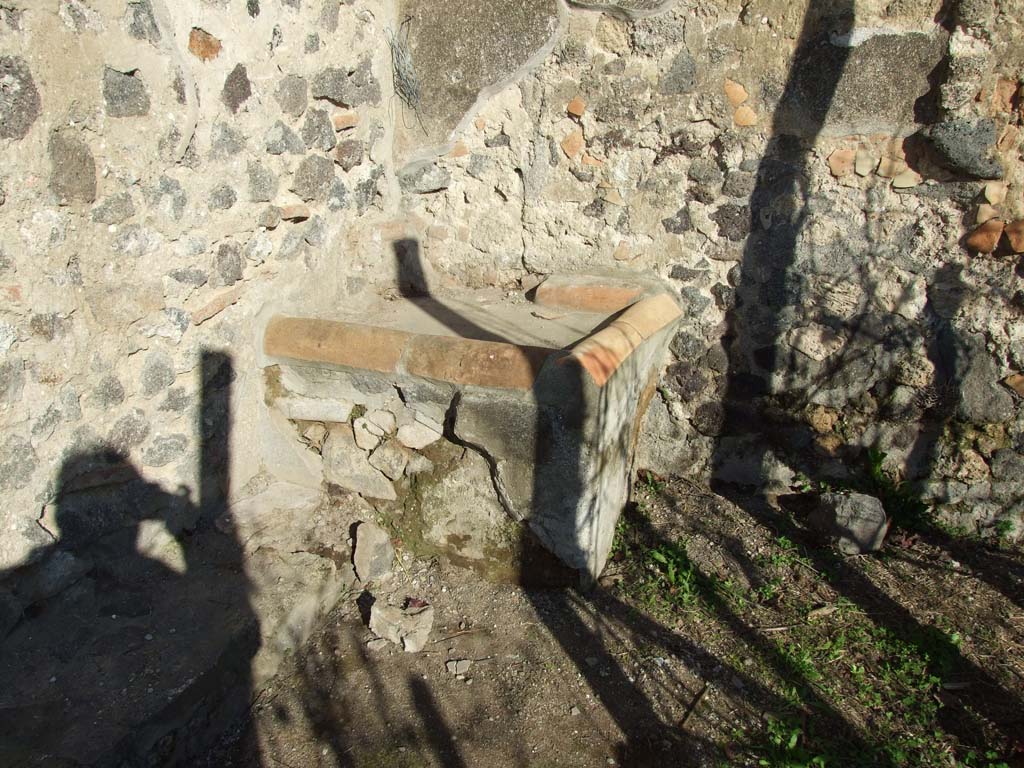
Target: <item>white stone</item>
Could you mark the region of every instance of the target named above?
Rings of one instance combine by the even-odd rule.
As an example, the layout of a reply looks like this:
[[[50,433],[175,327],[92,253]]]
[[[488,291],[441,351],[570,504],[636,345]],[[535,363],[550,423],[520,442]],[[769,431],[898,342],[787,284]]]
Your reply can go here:
[[[354,438],[357,445],[364,450],[371,451],[379,444],[383,433],[380,429],[371,423],[365,417],[359,417],[353,421]]]
[[[394,414],[386,410],[377,409],[368,412],[365,418],[371,424],[379,428],[383,434],[390,434],[394,432],[396,427],[396,418]]]
[[[841,337],[829,328],[815,324],[792,329],[787,335],[787,339],[792,347],[816,361],[824,360],[842,347],[843,341]]]
[[[417,422],[412,424],[405,425],[399,428],[397,435],[399,442],[406,447],[416,450],[419,450],[435,442],[442,437],[441,433],[421,423]]]
[[[337,429],[332,429],[325,442],[322,449],[324,472],[324,477],[327,481],[370,498],[394,500],[396,495],[393,485],[379,470],[369,464],[366,456],[356,443],[349,425],[340,425]]]
[[[387,440],[376,449],[369,457],[370,464],[381,471],[392,480],[398,479],[403,473],[408,462],[408,451],[394,440]]]
[[[434,606],[427,606],[423,608],[405,610],[376,601],[371,608],[369,627],[372,632],[379,637],[401,646],[406,652],[413,653],[420,651],[427,643],[434,618]]]
[[[313,398],[297,395],[290,395],[277,400],[275,404],[287,419],[296,420],[317,421],[343,423],[348,421],[353,407],[353,403],[345,400],[332,400]]]

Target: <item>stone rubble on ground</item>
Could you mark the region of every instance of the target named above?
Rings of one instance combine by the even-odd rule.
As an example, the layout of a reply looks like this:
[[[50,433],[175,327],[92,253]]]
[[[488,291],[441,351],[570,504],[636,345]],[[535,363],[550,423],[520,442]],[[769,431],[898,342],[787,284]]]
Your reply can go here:
[[[430,605],[402,608],[375,602],[371,608],[369,628],[377,636],[403,648],[406,653],[416,653],[422,650],[427,643],[434,619],[434,608]]]

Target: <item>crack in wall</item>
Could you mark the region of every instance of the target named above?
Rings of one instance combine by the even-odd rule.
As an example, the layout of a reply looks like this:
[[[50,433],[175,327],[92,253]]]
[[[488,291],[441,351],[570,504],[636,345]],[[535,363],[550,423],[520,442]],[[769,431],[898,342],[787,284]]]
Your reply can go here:
[[[491,479],[498,501],[508,516],[517,523],[524,523],[524,517],[516,511],[514,506],[509,498],[508,493],[501,478],[497,461],[487,450],[484,446],[470,442],[458,436],[455,428],[461,396],[461,392],[456,392],[445,414],[444,427],[444,437],[453,443],[473,451],[482,457],[488,465]]]

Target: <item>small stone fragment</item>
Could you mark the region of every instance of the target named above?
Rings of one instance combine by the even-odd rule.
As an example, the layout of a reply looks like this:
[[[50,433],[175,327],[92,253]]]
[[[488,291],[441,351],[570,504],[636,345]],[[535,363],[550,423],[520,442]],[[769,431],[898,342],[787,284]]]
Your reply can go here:
[[[662,224],[666,231],[673,234],[683,234],[693,228],[691,219],[687,209],[684,205],[678,210],[674,216],[662,220]]]
[[[371,61],[367,58],[351,72],[345,69],[329,67],[317,72],[310,85],[312,95],[314,99],[325,99],[338,106],[352,107],[367,103],[377,103],[381,97],[379,85],[372,74]]]
[[[293,178],[291,188],[297,195],[305,201],[325,201],[334,176],[334,165],[330,159],[321,155],[309,155],[302,160],[297,169]]]
[[[293,130],[281,121],[276,121],[266,133],[264,139],[267,152],[274,155],[289,154],[302,154],[306,151],[304,143]]]
[[[308,149],[317,149],[327,152],[334,148],[336,142],[333,125],[326,111],[318,109],[309,109],[300,131],[300,135]]]
[[[906,162],[901,158],[883,156],[879,161],[876,171],[879,176],[890,179],[894,178],[907,169]]]
[[[578,118],[582,116],[586,109],[586,103],[580,96],[576,96],[567,104],[567,112],[571,115]]]
[[[863,177],[869,176],[876,165],[876,161],[872,154],[866,150],[862,149],[857,149],[855,157],[854,170],[857,175]]]
[[[211,128],[211,143],[210,154],[211,158],[221,160],[237,155],[245,148],[246,139],[242,133],[222,122],[218,122]]]
[[[402,609],[377,602],[372,605],[369,627],[374,634],[402,647],[407,652],[412,653],[420,651],[427,643],[434,618],[434,607],[430,606]]]
[[[276,206],[271,205],[264,209],[261,213],[257,221],[258,226],[273,230],[279,225],[282,218],[282,209]],[[308,218],[308,209],[306,218]]]
[[[408,451],[392,439],[388,439],[377,448],[369,457],[370,464],[379,470],[390,479],[396,480],[402,476],[408,461]]]
[[[405,468],[405,475],[410,476],[418,474],[434,472],[434,463],[421,454],[413,452],[409,456],[409,460]]]
[[[333,113],[331,118],[333,126],[336,131],[342,131],[354,128],[360,123],[360,117],[358,113],[353,111],[342,111]]]
[[[377,469],[369,464],[365,452],[356,445],[351,427],[345,423],[332,428],[323,446],[324,478],[329,482],[368,497],[377,499],[394,500],[397,496],[390,480]]]
[[[564,138],[561,143],[561,148],[568,158],[573,159],[577,157],[583,149],[585,145],[584,135],[582,129],[577,128]]]
[[[291,221],[301,221],[309,218],[311,214],[309,207],[303,204],[290,204],[279,209],[279,217],[284,220]]]
[[[145,466],[161,467],[170,463],[184,455],[188,445],[188,438],[182,434],[156,437],[143,453],[142,459]]]
[[[104,71],[102,89],[107,115],[117,118],[140,116],[148,114],[150,107],[150,99],[145,85],[137,75],[135,70],[128,72],[121,72],[107,67]]]
[[[451,181],[451,176],[448,171],[434,163],[422,162],[408,165],[401,170],[398,175],[399,181],[404,191],[413,192],[419,194],[428,194],[438,192],[448,187]]]
[[[353,562],[357,576],[363,582],[379,581],[390,575],[395,556],[395,552],[387,532],[373,522],[363,521],[356,526]]]
[[[976,224],[982,224],[998,216],[998,210],[993,206],[986,203],[979,204],[979,207],[976,216]]]
[[[0,56],[0,139],[20,139],[25,136],[40,114],[41,100],[28,66],[23,58],[15,56]]]
[[[142,395],[147,398],[152,397],[172,385],[176,376],[172,359],[168,354],[159,350],[148,353],[141,375]]]
[[[459,659],[457,660],[450,660],[446,662],[446,668],[448,672],[454,675],[465,675],[469,671],[474,661],[470,659]]]
[[[318,422],[309,425],[302,433],[302,437],[304,442],[316,451],[320,451],[327,436],[328,432],[324,424]]]
[[[733,116],[735,125],[741,127],[750,127],[757,124],[757,116],[753,109],[744,104],[736,109]]]
[[[203,61],[209,61],[217,57],[222,49],[222,45],[219,39],[200,28],[194,27],[191,31],[189,37],[188,49],[195,56]]]
[[[917,186],[923,182],[923,177],[913,169],[907,168],[892,178],[892,186],[896,189],[902,189],[911,188]]]
[[[626,204],[624,199],[619,191],[615,189],[609,189],[604,196],[604,201],[610,204],[622,207]]]
[[[723,89],[729,103],[733,108],[737,108],[745,102],[749,98],[748,93],[743,85],[727,78],[724,83]]]
[[[890,523],[880,500],[872,496],[856,493],[849,494],[835,493],[827,493],[822,495],[819,506],[810,514],[809,521],[811,526],[826,534],[837,538],[840,551],[848,555],[853,555],[876,551],[881,548]]]
[[[694,59],[688,51],[683,48],[673,59],[668,69],[660,80],[659,89],[660,93],[667,96],[682,96],[693,92],[697,82],[697,65]]]
[[[230,241],[219,244],[214,260],[214,266],[219,280],[210,282],[213,287],[230,286],[243,279],[244,273],[244,264],[240,249],[237,243]]]
[[[821,325],[813,324],[797,327],[789,331],[786,338],[791,346],[812,359],[820,362],[840,350],[844,343],[844,338],[832,329]]]
[[[1002,383],[1018,395],[1024,398],[1024,374],[1018,372],[1010,375],[1003,380]]]
[[[267,168],[262,163],[255,161],[250,161],[247,165],[248,187],[248,194],[251,202],[271,202],[277,194],[278,186],[278,180],[274,173]]]
[[[835,150],[830,154],[827,161],[832,175],[837,178],[841,178],[847,176],[854,171],[856,153],[854,149],[845,148]]]
[[[1015,253],[1024,253],[1024,219],[1019,219],[1006,225],[1004,230],[1010,245],[1011,250]]]
[[[208,201],[208,207],[212,210],[227,210],[234,206],[237,201],[237,194],[231,186],[225,183],[221,183],[214,187],[211,191]]]
[[[366,451],[372,451],[380,442],[384,432],[378,428],[363,417],[359,417],[353,421],[352,429],[355,441],[358,447]]]
[[[364,154],[362,142],[356,139],[350,139],[338,143],[335,152],[335,160],[345,172],[350,171],[362,162]]]
[[[213,298],[210,302],[193,312],[191,317],[193,325],[198,326],[216,316],[229,307],[236,303],[241,296],[243,287],[242,285],[237,285]]]
[[[134,409],[116,421],[107,438],[111,446],[115,449],[126,453],[132,448],[142,443],[149,434],[150,426],[142,411],[138,409]]]
[[[86,143],[73,134],[66,131],[52,133],[47,145],[52,167],[49,188],[63,205],[74,202],[89,203],[95,201],[97,184],[95,162],[91,151]]]
[[[382,434],[392,434],[395,430],[397,420],[393,413],[389,411],[381,409],[376,409],[366,413],[366,420],[382,430]]]
[[[996,121],[990,117],[979,119],[958,119],[933,125],[929,132],[929,136],[945,165],[952,170],[982,179],[1001,179],[1005,171],[993,152],[998,139]]]
[[[245,65],[239,63],[234,67],[226,78],[221,98],[223,102],[233,113],[237,113],[242,104],[252,96],[252,89]]]
[[[294,117],[300,117],[305,110],[308,102],[307,91],[307,82],[303,77],[295,75],[287,75],[282,79],[274,93],[274,97],[283,112]]]
[[[985,198],[989,204],[996,206],[1002,204],[1006,198],[1007,190],[1007,183],[998,181],[990,181],[985,185],[984,192]]]
[[[129,35],[135,39],[147,41],[154,44],[158,43],[162,37],[154,17],[152,8],[149,0],[139,0],[135,2],[129,2],[127,6],[124,20]]]
[[[719,232],[731,241],[736,242],[743,240],[750,232],[751,227],[749,206],[742,206],[732,203],[722,204],[709,218],[718,224]]]
[[[135,214],[135,208],[130,194],[126,191],[109,196],[92,211],[92,220],[97,223],[108,224],[118,224],[126,220]]]
[[[1001,219],[993,218],[975,228],[966,239],[966,245],[969,250],[979,253],[991,253],[995,251],[1005,226]]]

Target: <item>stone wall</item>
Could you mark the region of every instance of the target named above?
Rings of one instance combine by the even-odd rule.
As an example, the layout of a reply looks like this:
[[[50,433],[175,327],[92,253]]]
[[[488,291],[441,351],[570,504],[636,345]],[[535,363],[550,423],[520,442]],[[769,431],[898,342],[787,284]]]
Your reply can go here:
[[[1019,127],[1024,7],[1018,2],[962,1],[947,20],[939,2],[788,3],[776,0],[660,3],[610,2],[604,12],[537,0],[528,18],[513,17],[513,3],[371,3],[360,0],[6,0],[0,7],[0,352],[0,571],[24,563],[61,533],[45,524],[64,468],[112,447],[129,457],[150,482],[199,494],[200,388],[224,384],[200,376],[204,350],[230,355],[234,374],[230,439],[231,497],[242,499],[264,486],[277,460],[260,436],[264,390],[257,358],[263,322],[274,311],[325,317],[398,287],[395,240],[419,240],[431,289],[491,286],[523,291],[553,272],[617,269],[658,275],[678,287],[687,317],[643,431],[641,462],[655,469],[749,485],[788,485],[798,471],[817,479],[841,478],[862,465],[862,448],[875,445],[954,520],[1020,526],[1024,442],[1019,373],[1024,367],[1019,224],[1023,214]],[[409,49],[419,99],[393,93],[391,40]],[[454,14],[467,31],[462,46],[429,45]],[[444,85],[471,83],[465,115]]]

